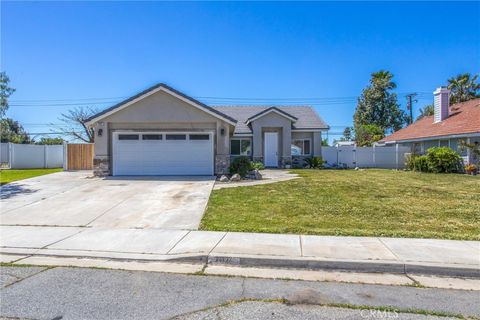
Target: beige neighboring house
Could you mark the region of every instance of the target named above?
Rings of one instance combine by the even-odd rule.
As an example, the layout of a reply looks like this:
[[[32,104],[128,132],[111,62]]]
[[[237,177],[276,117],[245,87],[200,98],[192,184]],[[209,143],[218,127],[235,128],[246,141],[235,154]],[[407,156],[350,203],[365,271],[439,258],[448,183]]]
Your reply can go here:
[[[227,173],[232,158],[245,155],[255,161],[261,161],[268,167],[288,167],[293,164],[301,165],[305,157],[321,156],[322,131],[327,131],[329,127],[310,106],[209,106],[161,83],[91,117],[86,124],[95,130],[94,173],[99,176],[112,175],[211,175]]]
[[[386,137],[376,144],[389,146],[393,145],[406,146],[411,148],[412,153],[421,154],[425,153],[430,147],[449,147],[459,153],[464,159],[465,163],[478,163],[477,156],[467,148],[462,148],[462,141],[474,145],[480,144],[480,98],[452,105],[449,104],[449,97],[450,91],[444,87],[440,87],[434,93],[434,115],[421,118],[410,125]]]

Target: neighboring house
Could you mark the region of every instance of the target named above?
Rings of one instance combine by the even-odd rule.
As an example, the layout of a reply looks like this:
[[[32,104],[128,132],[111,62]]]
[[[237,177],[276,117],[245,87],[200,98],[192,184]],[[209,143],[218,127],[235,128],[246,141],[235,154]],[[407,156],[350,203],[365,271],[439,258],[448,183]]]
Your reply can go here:
[[[93,116],[87,121],[87,125],[95,129],[95,142],[94,171],[96,175],[209,175],[228,173],[231,158],[245,155],[255,161],[261,161],[268,167],[283,167],[302,162],[305,157],[320,156],[322,139],[321,132],[328,130],[328,126],[310,106],[208,106],[164,84],[158,84],[120,103]]]
[[[356,146],[356,142],[354,141],[337,141],[335,144],[336,147],[347,146]]]
[[[421,154],[425,153],[430,147],[440,147],[447,146],[458,152],[464,158],[466,162],[475,162],[479,160],[473,158],[476,156],[467,149],[460,147],[462,141],[472,144],[480,144],[480,98],[449,106],[449,97],[450,91],[444,87],[440,87],[434,93],[434,115],[423,117],[407,127],[400,130],[390,135],[379,141],[378,145],[395,145],[410,146],[412,153]]]

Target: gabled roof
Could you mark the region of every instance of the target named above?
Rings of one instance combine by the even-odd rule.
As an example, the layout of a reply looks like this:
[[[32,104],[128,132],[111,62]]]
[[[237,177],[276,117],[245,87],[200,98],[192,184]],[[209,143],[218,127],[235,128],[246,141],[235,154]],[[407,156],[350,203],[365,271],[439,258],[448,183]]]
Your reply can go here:
[[[292,121],[297,121],[295,120],[299,119],[286,112],[282,110],[277,107],[274,106],[263,110],[256,114],[248,118],[246,122],[247,125],[253,121],[263,116],[273,112],[278,114]]]
[[[426,139],[447,136],[464,135],[476,133],[480,133],[480,98],[453,105],[450,108],[449,117],[442,121],[434,123],[434,117],[432,116],[423,117],[407,127],[400,130],[386,137],[378,142],[391,143],[405,141]]]
[[[96,114],[89,118],[86,122],[89,126],[98,121],[114,113],[119,111],[140,100],[154,93],[159,91],[163,91],[168,93],[204,111],[233,125],[237,122],[235,119],[223,113],[208,106],[197,100],[182,93],[163,83],[159,83],[119,103]]]
[[[252,134],[252,131],[250,127],[247,123],[248,119],[253,117],[273,107],[297,119],[296,121],[292,123],[292,130],[306,131],[321,130],[327,130],[330,128],[315,111],[312,106],[292,106],[252,105],[246,105],[240,106],[213,106],[211,107],[237,120],[238,121],[235,127],[234,134]]]

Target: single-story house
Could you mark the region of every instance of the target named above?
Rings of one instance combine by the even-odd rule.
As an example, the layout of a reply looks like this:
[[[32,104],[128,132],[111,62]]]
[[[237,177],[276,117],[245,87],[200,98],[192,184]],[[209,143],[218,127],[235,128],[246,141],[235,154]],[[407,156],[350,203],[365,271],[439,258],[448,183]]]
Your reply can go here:
[[[91,117],[86,124],[95,130],[94,171],[96,175],[210,175],[228,173],[231,159],[240,156],[246,156],[255,161],[261,161],[268,167],[288,167],[306,157],[321,156],[322,131],[326,131],[329,127],[310,106],[209,106],[164,84],[160,83]]]
[[[464,158],[465,162],[477,162],[475,155],[466,148],[461,148],[461,140],[469,144],[480,144],[480,98],[471,100],[449,106],[449,97],[450,91],[444,87],[440,87],[434,93],[434,115],[421,118],[410,125],[390,135],[379,141],[378,145],[384,145],[389,146],[394,145],[407,146],[411,148],[411,152],[417,154],[422,154],[432,147],[441,147],[446,146],[451,148],[459,153]]]

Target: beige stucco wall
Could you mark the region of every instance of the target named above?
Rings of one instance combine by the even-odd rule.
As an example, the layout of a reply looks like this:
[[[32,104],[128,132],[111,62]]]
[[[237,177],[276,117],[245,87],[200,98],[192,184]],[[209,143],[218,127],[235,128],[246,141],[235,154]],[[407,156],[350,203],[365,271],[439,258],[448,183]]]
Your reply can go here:
[[[98,129],[103,129],[102,136],[95,135],[95,157],[109,156],[111,152],[111,133],[115,130],[159,130],[164,131],[168,130],[177,131],[215,131],[215,151],[217,155],[229,155],[229,137],[231,130],[231,125],[179,99],[164,92],[160,91],[149,96],[101,120],[95,124],[95,132],[98,133]],[[224,135],[221,134],[222,127],[225,131]]]
[[[272,112],[272,113],[267,114],[252,122],[253,138],[253,157],[263,157],[263,150],[264,146],[263,142],[264,132],[279,132],[279,158],[284,157],[291,157],[291,121],[288,119],[282,116]]]

